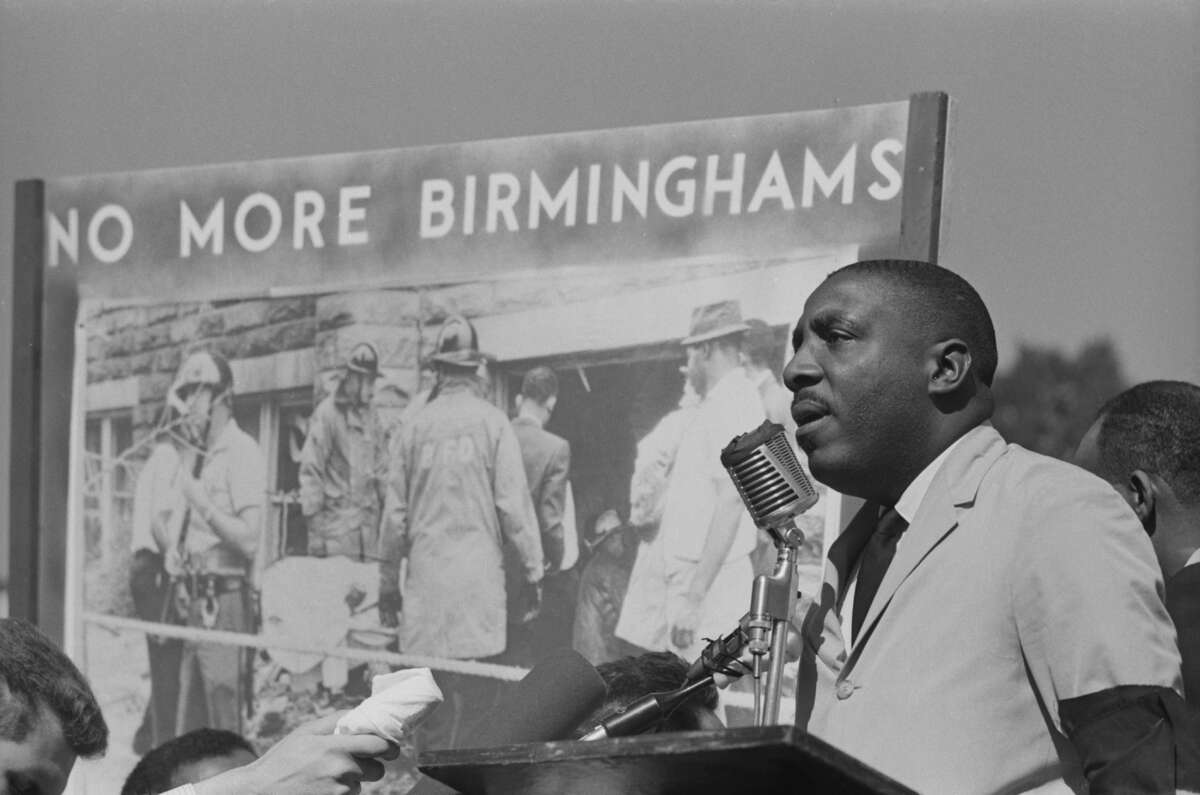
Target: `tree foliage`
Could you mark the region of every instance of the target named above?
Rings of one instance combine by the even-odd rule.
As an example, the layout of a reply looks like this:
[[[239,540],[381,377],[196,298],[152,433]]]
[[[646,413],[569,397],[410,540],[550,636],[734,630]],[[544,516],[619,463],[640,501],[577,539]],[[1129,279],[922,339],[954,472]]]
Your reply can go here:
[[[1102,404],[1128,386],[1120,365],[1119,358],[1111,340],[1103,338],[1088,343],[1073,357],[1064,351],[1022,344],[1012,367],[997,375],[995,382],[996,410],[992,422],[1006,439],[1032,450],[1068,460]]]

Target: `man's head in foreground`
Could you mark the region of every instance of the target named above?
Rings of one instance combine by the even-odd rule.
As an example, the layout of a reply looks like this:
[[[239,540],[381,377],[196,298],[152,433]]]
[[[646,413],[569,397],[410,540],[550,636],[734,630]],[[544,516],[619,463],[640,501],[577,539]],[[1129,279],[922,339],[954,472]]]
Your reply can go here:
[[[663,651],[631,656],[598,665],[597,669],[607,688],[607,696],[603,705],[578,726],[578,734],[582,735],[604,719],[626,709],[641,698],[650,694],[677,690],[683,686],[687,675],[688,664],[675,653]],[[716,686],[710,686],[694,694],[670,714],[644,733],[653,733],[721,729],[723,725],[715,713],[719,700]]]
[[[17,619],[0,619],[0,795],[57,795],[63,791],[76,758],[102,755],[107,748],[108,730],[92,691],[85,678],[71,661],[30,623]]]
[[[962,277],[940,266],[918,261],[878,260],[854,263],[831,274],[809,297],[793,333],[793,356],[784,369],[784,383],[793,394],[792,414],[797,424],[796,436],[818,480],[844,493],[893,505],[909,483],[951,443],[989,417],[995,404],[990,391],[997,360],[995,334],[987,308],[975,290]]]
[[[169,740],[146,754],[130,774],[121,791],[121,795],[157,795],[184,784],[199,782],[254,761],[257,757],[249,743],[238,734],[225,730],[202,728]]]
[[[1107,402],[1077,448],[1074,462],[1110,482],[1132,507],[1149,535],[1165,577],[1170,577],[1183,568],[1200,545],[1200,386],[1180,381],[1159,380],[1143,383],[1128,389]]]

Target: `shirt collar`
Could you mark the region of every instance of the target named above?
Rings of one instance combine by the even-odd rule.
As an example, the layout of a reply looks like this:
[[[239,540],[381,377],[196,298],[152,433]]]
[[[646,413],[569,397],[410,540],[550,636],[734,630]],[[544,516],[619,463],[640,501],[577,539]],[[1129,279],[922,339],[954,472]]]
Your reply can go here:
[[[955,441],[930,462],[906,488],[895,505],[895,509],[905,520],[911,524],[937,472],[955,448],[959,446],[965,435]]]
[[[1197,550],[1193,552],[1186,562],[1185,567],[1193,565],[1200,562],[1200,547]]]

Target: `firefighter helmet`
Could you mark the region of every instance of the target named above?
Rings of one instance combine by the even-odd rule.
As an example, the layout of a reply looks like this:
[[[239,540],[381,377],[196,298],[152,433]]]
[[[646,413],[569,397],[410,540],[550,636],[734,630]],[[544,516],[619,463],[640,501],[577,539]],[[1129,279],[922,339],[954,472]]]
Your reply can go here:
[[[429,358],[432,362],[455,367],[473,369],[490,357],[479,350],[478,335],[473,325],[464,316],[456,315],[446,319],[439,332],[434,351]]]
[[[366,342],[359,342],[351,351],[346,364],[347,371],[378,377],[380,373],[378,361],[378,355],[374,346]]]
[[[232,389],[232,372],[228,361],[221,355],[213,352],[199,351],[188,356],[182,364],[168,394],[168,401],[173,408],[183,414],[187,413],[187,402],[191,395],[200,387],[208,387],[212,389],[214,402],[230,393]]]

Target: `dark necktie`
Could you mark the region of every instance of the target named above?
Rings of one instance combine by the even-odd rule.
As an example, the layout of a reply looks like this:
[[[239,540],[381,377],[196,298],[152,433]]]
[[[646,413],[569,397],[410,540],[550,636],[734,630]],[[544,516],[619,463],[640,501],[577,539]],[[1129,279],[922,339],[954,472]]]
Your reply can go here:
[[[856,583],[852,616],[852,630],[856,643],[862,625],[871,603],[894,556],[899,538],[908,526],[908,522],[893,508],[884,509],[877,522],[876,528],[864,547],[859,559],[859,569]]]

